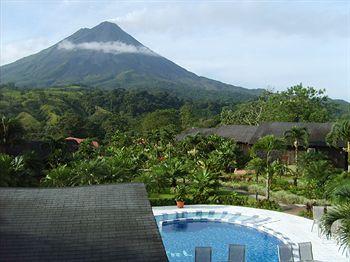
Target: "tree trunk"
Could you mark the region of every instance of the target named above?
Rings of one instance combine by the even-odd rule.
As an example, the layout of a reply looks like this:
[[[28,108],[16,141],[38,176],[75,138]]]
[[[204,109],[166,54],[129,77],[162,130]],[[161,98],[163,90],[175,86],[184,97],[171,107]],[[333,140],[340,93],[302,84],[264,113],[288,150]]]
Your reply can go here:
[[[349,174],[350,172],[350,141],[348,141],[347,144],[347,155],[348,169]]]
[[[296,188],[298,184],[298,178],[295,174],[295,177],[293,179],[293,183]]]
[[[297,178],[298,174],[298,145],[299,147],[298,142],[296,139],[294,143],[295,149],[295,164],[296,168],[295,175],[293,179],[293,183],[295,187],[296,186],[298,185],[298,176]]]
[[[270,198],[270,174],[268,170],[267,174],[266,185],[266,199],[269,200]]]
[[[298,146],[299,148],[298,141],[296,140],[294,141],[295,153],[295,164],[297,167],[298,163]]]
[[[269,162],[270,156],[269,152],[267,152],[266,161],[266,168],[267,166],[266,171],[267,171],[266,174],[267,175],[266,182],[266,199],[269,200],[270,198],[270,177]]]
[[[256,172],[256,183],[258,183],[258,180],[259,176],[258,172]]]
[[[177,179],[173,177],[172,180],[171,186],[174,187],[178,186],[177,185],[176,180]]]

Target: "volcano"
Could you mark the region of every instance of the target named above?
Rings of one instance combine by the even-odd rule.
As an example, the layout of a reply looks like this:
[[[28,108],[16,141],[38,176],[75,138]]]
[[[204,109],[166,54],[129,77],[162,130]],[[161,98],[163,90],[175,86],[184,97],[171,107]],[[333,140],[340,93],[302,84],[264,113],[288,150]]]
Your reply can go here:
[[[110,22],[104,22],[90,29],[83,28],[52,46],[36,54],[20,59],[13,63],[1,66],[0,84],[12,82],[18,87],[41,88],[53,86],[80,85],[105,89],[122,88],[139,88],[150,89],[155,88],[195,95],[197,91],[205,90],[210,92],[217,91],[223,91],[233,93],[247,98],[259,94],[262,89],[247,89],[213,80],[199,76],[185,69],[153,51],[138,41],[115,24]]]

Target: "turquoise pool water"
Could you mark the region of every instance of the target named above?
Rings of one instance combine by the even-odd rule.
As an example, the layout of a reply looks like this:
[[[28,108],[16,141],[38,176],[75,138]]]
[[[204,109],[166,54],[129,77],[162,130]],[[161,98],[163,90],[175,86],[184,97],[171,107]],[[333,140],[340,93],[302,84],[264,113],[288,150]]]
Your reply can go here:
[[[271,262],[278,261],[277,246],[283,242],[270,235],[249,227],[228,223],[217,221],[211,221],[206,219],[184,220],[177,220],[169,221],[163,222],[164,216],[157,216],[156,218],[167,254],[169,261],[180,262],[194,261],[194,250],[196,246],[208,246],[212,247],[213,253],[213,261],[227,261],[229,244],[241,244],[246,245],[247,262]],[[186,216],[195,217],[195,215],[186,214]],[[174,219],[180,215],[175,215],[175,217],[170,219]]]

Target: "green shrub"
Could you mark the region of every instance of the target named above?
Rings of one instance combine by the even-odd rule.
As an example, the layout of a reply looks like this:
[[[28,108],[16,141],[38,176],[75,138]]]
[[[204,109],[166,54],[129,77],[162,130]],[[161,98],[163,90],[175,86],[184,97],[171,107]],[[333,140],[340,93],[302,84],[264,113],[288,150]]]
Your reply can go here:
[[[306,218],[312,219],[313,217],[312,211],[303,210],[299,212],[298,215]]]
[[[149,200],[151,204],[151,206],[172,206],[176,204],[175,200],[172,198],[149,198]]]
[[[273,183],[272,189],[276,191],[277,190],[289,190],[290,186],[291,186],[290,182],[284,179],[276,178]]]
[[[231,205],[243,206],[247,205],[248,201],[248,197],[246,196],[241,196],[234,192],[229,193],[231,194],[221,195],[220,195],[215,198],[215,202],[216,204]]]
[[[280,191],[274,192],[272,193],[272,197],[275,201],[280,202],[287,204],[305,204],[308,202],[310,202],[310,200],[305,197],[296,195],[287,191],[281,190]]]
[[[281,209],[278,203],[274,201],[263,199],[265,200],[262,200],[254,201],[252,206],[251,207],[263,209],[273,210],[280,211]]]
[[[247,191],[248,191],[248,189],[249,185],[247,183],[243,182],[232,182],[224,184],[225,186],[229,186],[233,188],[234,189],[242,190]]]
[[[253,185],[248,185],[248,192],[253,194],[258,193],[260,195],[265,195],[266,191],[266,189],[264,185],[252,184]]]
[[[175,200],[178,201],[184,201],[184,200],[186,197],[186,187],[183,185],[179,185],[175,188],[174,192],[175,190]]]
[[[155,198],[151,197],[153,198],[149,198],[149,200],[151,204],[151,206],[175,206],[176,204],[176,202],[174,198]],[[185,204],[189,205],[191,204],[195,204],[192,199],[188,198],[187,198],[184,200]]]
[[[205,203],[201,202],[197,202],[192,198],[185,198],[185,205],[199,204],[234,205],[239,206],[243,206],[257,208],[281,211],[280,207],[277,202],[273,201],[263,200],[259,200],[257,201],[246,196],[241,196],[234,192],[230,194],[219,195],[214,197],[209,198]],[[153,197],[148,198],[152,206],[175,206],[176,202],[173,197],[169,198]]]

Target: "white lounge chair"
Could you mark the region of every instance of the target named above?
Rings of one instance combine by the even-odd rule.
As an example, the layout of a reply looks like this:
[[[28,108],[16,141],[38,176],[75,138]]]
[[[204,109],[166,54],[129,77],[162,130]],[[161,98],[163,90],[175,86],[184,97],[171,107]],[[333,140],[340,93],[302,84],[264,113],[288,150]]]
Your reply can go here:
[[[294,248],[290,245],[282,245],[278,246],[278,252],[279,262],[294,262],[293,249]]]
[[[309,262],[314,261],[313,257],[312,246],[311,242],[304,242],[302,243],[298,243],[299,249],[299,257],[300,261],[307,261]]]
[[[325,212],[325,207],[323,206],[313,206],[313,222],[312,226],[311,231],[313,231],[314,225],[317,225],[318,234],[320,237],[320,223],[321,219]]]

